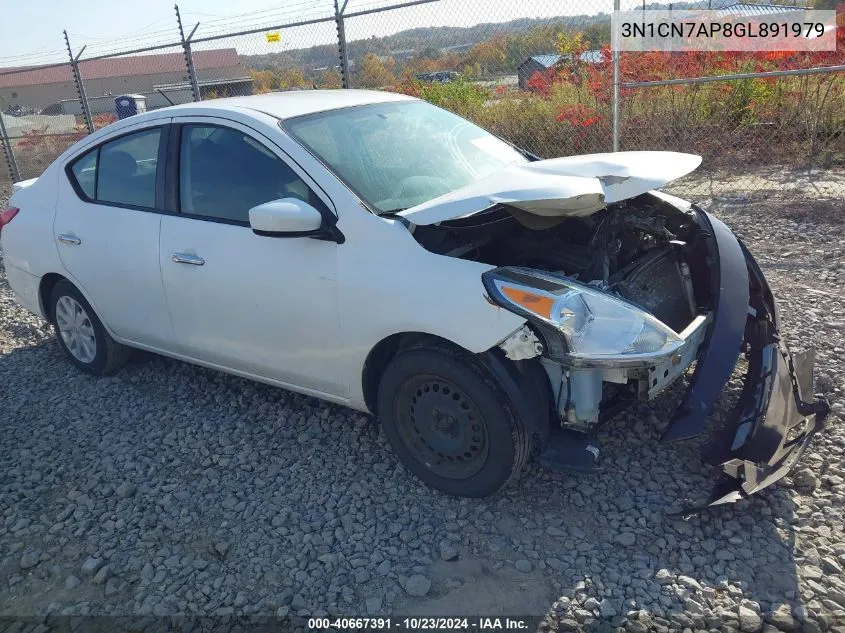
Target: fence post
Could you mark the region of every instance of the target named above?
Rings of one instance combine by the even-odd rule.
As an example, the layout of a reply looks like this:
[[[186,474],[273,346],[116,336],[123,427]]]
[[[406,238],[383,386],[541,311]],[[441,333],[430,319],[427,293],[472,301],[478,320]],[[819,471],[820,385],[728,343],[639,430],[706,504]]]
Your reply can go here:
[[[5,126],[2,113],[0,113],[0,135],[2,138],[3,149],[9,173],[13,181],[16,182],[20,180],[20,173],[15,158],[12,145]]]
[[[337,31],[342,83],[343,88],[347,89],[352,88],[349,68],[349,64],[344,22],[343,13],[347,5],[348,0],[344,0],[342,7],[339,6],[339,0],[334,0],[335,18]]]
[[[174,5],[176,14],[180,37],[184,52],[185,61],[194,101],[195,102],[201,101],[201,95],[192,55],[191,45],[190,42],[200,23],[196,24],[187,38],[185,37],[180,13],[178,4]]]
[[[74,57],[69,41],[67,32],[65,29],[64,36],[70,60],[73,76],[86,125],[89,134],[94,132],[93,120],[91,115],[82,77],[79,68],[78,60],[87,46],[83,46],[78,55]]]
[[[619,152],[620,116],[620,52],[619,48],[621,43],[617,34],[618,26],[618,11],[620,11],[621,4],[620,0],[614,0],[614,16],[612,21],[614,26],[612,36],[613,87],[612,100],[612,152]]]

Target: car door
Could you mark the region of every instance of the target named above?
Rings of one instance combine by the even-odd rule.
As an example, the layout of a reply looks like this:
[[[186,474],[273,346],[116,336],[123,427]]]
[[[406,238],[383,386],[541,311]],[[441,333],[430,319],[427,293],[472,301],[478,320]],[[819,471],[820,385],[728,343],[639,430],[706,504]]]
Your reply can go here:
[[[85,295],[101,319],[119,339],[154,347],[165,346],[172,338],[172,328],[162,286],[158,255],[161,212],[164,202],[164,157],[167,145],[168,120],[158,120],[129,128],[69,161],[59,179],[59,193],[53,227],[62,264],[73,281]]]
[[[311,391],[344,397],[349,389],[326,364],[326,353],[339,345],[339,320],[336,296],[337,243],[303,237],[272,237],[256,235],[248,225],[249,208],[282,197],[298,197],[331,214],[329,197],[318,191],[315,184],[275,143],[246,125],[224,119],[176,117],[171,152],[175,163],[169,168],[174,214],[162,218],[160,264],[165,292],[173,323],[177,350],[184,355],[209,364]]]

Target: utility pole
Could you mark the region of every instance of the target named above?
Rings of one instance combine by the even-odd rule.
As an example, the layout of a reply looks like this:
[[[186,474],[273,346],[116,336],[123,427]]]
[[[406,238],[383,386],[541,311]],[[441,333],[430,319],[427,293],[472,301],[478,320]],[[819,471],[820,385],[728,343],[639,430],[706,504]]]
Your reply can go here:
[[[349,63],[343,16],[348,0],[344,0],[343,5],[339,7],[339,0],[334,0],[335,18],[337,31],[342,83],[343,88],[348,89],[352,87],[350,74]]]
[[[89,133],[93,133],[94,129],[93,122],[89,107],[82,77],[79,68],[79,59],[87,46],[83,46],[79,53],[74,58],[69,40],[67,31],[63,30],[64,36],[74,79],[82,111],[86,124]]]
[[[616,26],[612,35],[612,53],[613,75],[612,110],[612,151],[615,152],[619,151],[620,103],[620,48],[621,44],[618,32],[618,13],[621,7],[621,0],[614,0],[614,12],[616,13],[613,22]]]
[[[178,26],[181,41],[187,70],[193,96],[193,102],[201,101],[201,96],[192,55],[191,45],[191,41],[200,23],[196,24],[189,35],[185,37],[180,13],[178,4],[174,5]]]

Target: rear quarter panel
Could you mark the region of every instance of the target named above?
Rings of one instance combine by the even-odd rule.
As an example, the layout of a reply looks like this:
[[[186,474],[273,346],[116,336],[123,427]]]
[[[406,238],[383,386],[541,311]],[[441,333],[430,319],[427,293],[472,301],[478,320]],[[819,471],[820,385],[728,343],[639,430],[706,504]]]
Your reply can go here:
[[[59,259],[56,244],[52,234],[52,227],[57,201],[57,181],[60,171],[55,164],[50,167],[31,185],[15,192],[10,199],[10,205],[21,210],[10,223],[3,228],[0,240],[8,281],[19,303],[31,311],[43,317],[43,310],[38,297],[38,287],[43,276],[51,272],[63,274],[63,268]]]

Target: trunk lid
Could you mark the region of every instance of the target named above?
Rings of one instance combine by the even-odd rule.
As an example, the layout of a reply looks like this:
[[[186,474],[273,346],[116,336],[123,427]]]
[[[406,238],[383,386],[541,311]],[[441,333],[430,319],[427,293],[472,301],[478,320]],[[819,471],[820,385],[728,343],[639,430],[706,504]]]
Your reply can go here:
[[[12,188],[13,193],[21,190],[34,184],[38,177],[29,179],[13,183]]]
[[[602,153],[542,160],[511,166],[460,189],[402,211],[398,215],[417,225],[426,225],[467,216],[497,204],[505,204],[517,209],[537,224],[548,222],[556,223],[561,218],[589,215],[609,204],[637,196],[664,185],[693,171],[701,162],[701,157],[693,154],[662,151],[630,151],[611,153]]]

